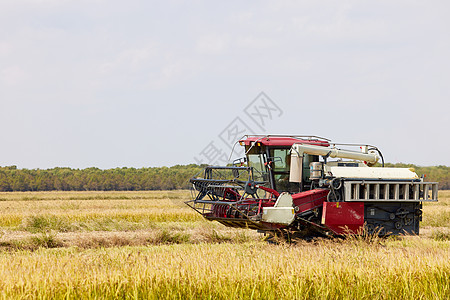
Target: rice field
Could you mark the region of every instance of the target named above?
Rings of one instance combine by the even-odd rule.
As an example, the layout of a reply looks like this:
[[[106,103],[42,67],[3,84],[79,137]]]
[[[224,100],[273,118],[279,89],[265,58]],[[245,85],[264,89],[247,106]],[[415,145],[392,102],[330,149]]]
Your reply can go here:
[[[352,238],[345,240],[318,240],[311,242],[300,241],[294,244],[268,244],[260,234],[249,230],[227,228],[214,222],[207,222],[183,204],[189,197],[189,191],[150,191],[146,192],[46,192],[0,193],[0,295],[5,299],[82,299],[295,299],[450,299],[450,191],[441,191],[439,195],[440,203],[425,203],[420,236],[385,239]]]

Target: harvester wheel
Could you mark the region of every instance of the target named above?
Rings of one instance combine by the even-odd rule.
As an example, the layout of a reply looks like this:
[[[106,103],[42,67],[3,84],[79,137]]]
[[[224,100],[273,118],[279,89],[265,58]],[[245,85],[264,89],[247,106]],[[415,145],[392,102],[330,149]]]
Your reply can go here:
[[[406,209],[402,208],[399,208],[396,213],[396,215],[400,217],[401,218],[405,218],[408,213],[409,213]]]
[[[278,230],[265,233],[265,241],[266,241],[271,244],[290,243],[292,242],[292,233],[287,230],[278,229]]]
[[[367,224],[366,226],[366,230],[368,234],[373,234],[374,230],[375,230],[375,226],[372,224]]]

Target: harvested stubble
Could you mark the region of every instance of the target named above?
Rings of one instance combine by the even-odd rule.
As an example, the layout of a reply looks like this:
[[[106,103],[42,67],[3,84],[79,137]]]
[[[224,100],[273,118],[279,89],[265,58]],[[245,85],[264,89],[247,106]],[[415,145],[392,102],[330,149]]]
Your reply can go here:
[[[159,192],[149,191],[147,192],[48,192],[26,193],[0,193],[0,210],[2,214],[0,221],[0,227],[16,230],[37,231],[44,229],[60,231],[119,230],[133,230],[151,227],[156,222],[195,222],[203,220],[200,215],[188,208],[183,202],[188,199],[189,191],[175,191]]]

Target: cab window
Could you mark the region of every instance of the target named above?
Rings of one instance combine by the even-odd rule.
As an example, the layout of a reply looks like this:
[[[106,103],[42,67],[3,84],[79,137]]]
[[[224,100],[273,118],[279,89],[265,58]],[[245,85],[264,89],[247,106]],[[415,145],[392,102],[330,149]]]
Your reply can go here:
[[[270,157],[273,174],[275,188],[278,192],[282,192],[286,191],[287,192],[296,193],[300,191],[300,187],[299,183],[295,183],[289,182],[290,158],[290,149],[270,149],[269,153],[271,157]]]
[[[289,172],[290,162],[289,149],[273,149],[270,151],[271,157],[272,162],[273,160],[272,167],[275,172]]]
[[[262,154],[249,154],[248,157],[248,165],[253,168],[254,171],[253,176],[255,181],[263,181],[263,175],[265,172],[265,166],[264,166]]]

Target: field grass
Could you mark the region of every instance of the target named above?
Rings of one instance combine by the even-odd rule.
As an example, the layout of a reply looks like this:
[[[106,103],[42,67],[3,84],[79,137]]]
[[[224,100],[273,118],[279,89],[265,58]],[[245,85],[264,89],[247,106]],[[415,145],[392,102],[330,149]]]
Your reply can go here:
[[[166,299],[216,299],[312,299],[450,299],[450,192],[444,191],[439,194],[439,203],[424,203],[424,213],[420,236],[386,239],[353,238],[345,240],[320,240],[290,244],[271,245],[264,241],[262,236],[254,231],[228,228],[214,222],[205,221],[182,203],[190,197],[188,191],[174,191],[152,192],[62,192],[0,193],[0,295],[5,299],[15,298],[72,299],[87,298],[110,299]]]

